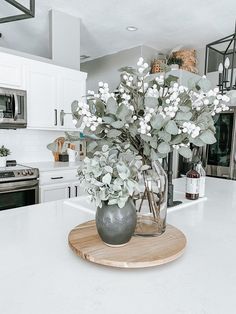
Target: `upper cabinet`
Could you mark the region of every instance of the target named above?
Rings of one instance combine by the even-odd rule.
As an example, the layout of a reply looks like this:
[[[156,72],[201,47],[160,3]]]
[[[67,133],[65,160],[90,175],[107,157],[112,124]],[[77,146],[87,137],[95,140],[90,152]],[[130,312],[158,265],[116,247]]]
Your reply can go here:
[[[0,86],[3,87],[17,89],[25,89],[25,67],[24,58],[9,54],[0,52]]]
[[[28,128],[67,130],[76,130],[72,120],[71,109],[71,103],[75,100],[79,100],[86,94],[86,80],[87,74],[82,72],[45,63],[33,61],[29,64],[28,72]]]
[[[0,52],[0,87],[6,87],[10,88],[23,89],[27,91],[27,127],[32,129],[65,130],[71,131],[76,129],[72,121],[71,104],[74,100],[79,100],[86,94],[86,82],[87,74],[79,71],[66,68],[49,63],[34,60],[20,57],[5,53]]]
[[[59,127],[65,129],[72,128],[76,129],[72,121],[71,109],[71,105],[74,100],[80,100],[86,93],[86,80],[87,74],[82,72],[73,70],[66,68],[60,68],[58,71],[58,97],[59,123]]]
[[[29,128],[42,128],[44,129],[58,127],[58,117],[57,106],[58,102],[57,83],[57,73],[52,65],[35,61],[31,61],[28,65],[27,74],[27,100],[28,120],[27,124]]]

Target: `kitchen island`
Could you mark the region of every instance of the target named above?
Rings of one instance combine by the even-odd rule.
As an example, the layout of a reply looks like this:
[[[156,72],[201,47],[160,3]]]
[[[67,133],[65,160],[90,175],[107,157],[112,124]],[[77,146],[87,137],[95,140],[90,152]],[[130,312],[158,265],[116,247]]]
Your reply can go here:
[[[13,209],[0,212],[0,314],[142,314],[156,313],[165,314],[232,314],[236,313],[236,196],[236,181],[212,178],[207,178],[206,190],[207,200],[173,208],[168,210],[168,223],[174,225],[185,233],[188,241],[186,251],[182,257],[175,261],[165,265],[144,269],[120,269],[97,265],[81,259],[72,252],[67,243],[67,237],[70,230],[75,226],[94,217],[94,208],[85,196],[76,200],[51,202],[37,205]],[[174,187],[179,191],[176,195],[175,200],[179,197],[184,188],[183,179],[177,179]]]

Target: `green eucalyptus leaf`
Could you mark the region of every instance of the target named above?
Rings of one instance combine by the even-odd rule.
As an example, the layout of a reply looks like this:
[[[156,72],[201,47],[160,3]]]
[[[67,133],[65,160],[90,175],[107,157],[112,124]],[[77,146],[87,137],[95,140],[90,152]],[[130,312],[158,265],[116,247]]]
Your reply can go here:
[[[216,141],[216,139],[212,131],[208,130],[206,130],[198,137],[206,144],[214,144]]]
[[[144,148],[143,151],[145,156],[149,156],[150,154],[150,145],[149,147],[148,143],[145,142],[144,144]]]
[[[99,99],[97,99],[96,102],[95,106],[96,108],[96,112],[97,116],[102,117],[103,117],[105,109],[105,106],[103,102]]]
[[[106,109],[106,113],[115,114],[116,114],[116,113],[118,106],[117,102],[116,101],[113,97],[111,97],[107,100]]]
[[[126,73],[134,75],[138,73],[137,72],[134,68],[127,66],[125,67],[123,67],[118,70],[120,72],[126,72]]]
[[[158,152],[160,152],[162,154],[166,154],[170,152],[170,145],[168,143],[164,142],[163,142],[159,144],[158,147]]]
[[[179,78],[177,76],[169,75],[165,80],[165,84],[168,88],[169,87],[174,83],[172,82],[177,82]]]
[[[154,116],[153,116],[150,121],[151,126],[155,129],[158,130],[160,130],[162,127],[164,122],[164,118],[159,114],[158,114]]]
[[[107,132],[107,137],[110,138],[114,138],[120,136],[122,132],[118,130],[114,129],[112,129]]]
[[[158,107],[158,99],[154,97],[145,97],[145,107],[151,108],[155,108],[154,109]]]
[[[207,145],[198,137],[196,138],[190,138],[190,140],[189,141],[196,146],[201,147]]]
[[[192,117],[192,113],[190,112],[177,112],[175,120],[176,119],[178,121],[189,121]]]
[[[151,74],[146,76],[144,79],[144,83],[148,83],[154,81],[155,81],[156,84],[155,78],[156,79],[158,77],[158,73],[154,73],[156,74]]]
[[[204,78],[202,78],[198,81],[196,85],[204,92],[208,92],[211,88],[211,82],[207,79],[203,77]]]
[[[183,156],[183,157],[188,159],[192,157],[192,152],[190,148],[183,146],[181,146],[178,150],[179,154]]]
[[[179,106],[179,109],[183,112],[189,112],[191,109],[191,107],[184,105],[183,106]]]
[[[151,138],[150,145],[152,148],[157,149],[157,140],[156,136],[155,136]]]
[[[165,131],[159,131],[158,134],[159,138],[168,143],[171,141],[171,134],[170,134]]]
[[[175,136],[170,142],[170,144],[174,145],[182,143],[185,138],[187,138],[187,135],[185,134],[179,134]]]
[[[172,135],[177,135],[178,133],[178,128],[175,122],[176,121],[170,120],[165,127],[165,131]]]
[[[103,183],[109,185],[111,182],[111,178],[112,178],[110,173],[107,173],[104,177],[103,175],[102,181]]]
[[[125,120],[127,116],[130,112],[130,111],[126,105],[125,104],[121,104],[118,108],[117,113],[117,118],[122,119],[120,120]]]
[[[129,127],[129,131],[132,137],[135,137],[136,136],[138,132],[138,128],[135,123],[131,124]]]
[[[150,142],[151,140],[151,136],[149,136],[145,134],[141,134],[140,137],[146,142]]]
[[[157,153],[154,149],[151,149],[151,159],[154,160],[158,160],[159,157]]]
[[[124,121],[118,120],[119,121],[115,121],[111,123],[111,126],[118,129],[123,127],[124,125]]]
[[[105,123],[110,124],[115,121],[115,118],[112,116],[103,116],[102,118]]]
[[[88,143],[86,148],[87,150],[87,152],[91,152],[92,151],[98,146],[96,142],[94,141],[92,141]]]
[[[94,132],[92,131],[91,130],[89,127],[85,127],[83,131],[83,133],[85,136],[89,136],[94,135]]]
[[[71,105],[71,109],[72,113],[78,112],[77,111],[78,105],[78,101],[76,100],[74,101],[73,101]]]

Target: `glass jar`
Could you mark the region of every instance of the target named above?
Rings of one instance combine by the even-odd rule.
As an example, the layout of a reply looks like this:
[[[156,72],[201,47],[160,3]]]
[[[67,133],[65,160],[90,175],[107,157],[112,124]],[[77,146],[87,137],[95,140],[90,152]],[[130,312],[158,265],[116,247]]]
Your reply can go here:
[[[151,164],[150,169],[142,171],[140,174],[139,183],[140,189],[139,194],[134,196],[137,211],[138,215],[137,224],[135,232],[135,235],[146,236],[158,236],[162,234],[165,230],[166,226],[167,202],[167,178],[166,174],[159,161],[153,161]]]

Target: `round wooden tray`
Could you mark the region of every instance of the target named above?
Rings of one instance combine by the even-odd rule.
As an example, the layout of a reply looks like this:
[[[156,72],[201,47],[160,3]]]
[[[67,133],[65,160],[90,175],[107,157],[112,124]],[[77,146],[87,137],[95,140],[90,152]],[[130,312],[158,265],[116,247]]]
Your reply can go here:
[[[69,233],[68,241],[71,248],[75,253],[84,259],[95,263],[110,266],[124,268],[140,268],[156,266],[170,262],[178,258],[183,254],[186,244],[186,237],[180,230],[171,225],[167,225],[166,230],[161,236],[155,237],[145,237],[137,236],[133,237],[128,244],[122,247],[110,247],[104,244],[100,238],[97,232],[95,221],[91,220],[76,227]]]

